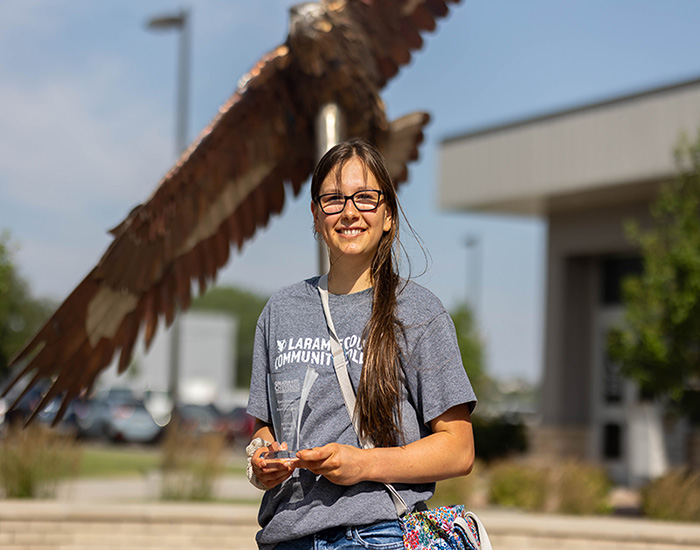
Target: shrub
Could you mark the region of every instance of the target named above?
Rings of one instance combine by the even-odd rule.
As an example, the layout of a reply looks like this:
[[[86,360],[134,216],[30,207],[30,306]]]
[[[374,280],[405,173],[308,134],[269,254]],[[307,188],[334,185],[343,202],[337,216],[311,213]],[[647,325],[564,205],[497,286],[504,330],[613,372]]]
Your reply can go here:
[[[642,491],[642,509],[645,516],[656,519],[700,522],[700,473],[687,470],[676,470],[651,482]]]
[[[570,514],[606,514],[612,511],[608,499],[609,492],[612,486],[606,474],[600,467],[569,461],[557,466],[546,468],[527,464],[501,463],[492,468],[490,476],[490,489],[489,494],[491,502],[500,506],[513,507],[529,511],[543,511]]]
[[[483,499],[482,494],[485,490],[487,483],[485,465],[477,460],[472,471],[469,475],[445,480],[441,481],[436,484],[436,489],[434,497],[430,500],[430,506],[433,507],[456,504],[478,505],[482,503]]]
[[[0,448],[0,483],[4,491],[5,498],[51,498],[55,497],[59,480],[76,476],[80,464],[81,452],[73,437],[61,434],[47,427],[34,423],[27,427],[13,426],[9,428]]]
[[[560,513],[577,515],[606,514],[611,513],[612,509],[608,499],[612,484],[602,468],[588,464],[572,461],[564,463],[561,467],[554,470],[554,510]]]
[[[181,429],[176,422],[171,422],[166,432],[162,447],[163,451],[162,470],[161,499],[166,500],[184,500],[205,501],[214,499],[215,484],[223,473],[226,444],[225,438],[219,434],[197,435],[189,431]]]
[[[499,459],[503,459],[514,454],[524,452],[527,448],[526,430],[522,421],[509,418],[504,416],[492,418],[487,418],[476,415],[471,418],[474,434],[476,456],[483,461],[489,462]]]
[[[547,472],[533,467],[511,463],[501,463],[492,467],[490,473],[490,481],[489,498],[491,502],[500,506],[517,508],[530,511],[544,511],[548,493]]]

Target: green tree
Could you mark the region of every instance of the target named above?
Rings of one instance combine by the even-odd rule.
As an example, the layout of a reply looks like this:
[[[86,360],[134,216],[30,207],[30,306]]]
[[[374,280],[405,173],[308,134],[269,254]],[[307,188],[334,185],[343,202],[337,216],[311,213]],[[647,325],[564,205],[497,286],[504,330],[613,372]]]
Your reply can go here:
[[[476,328],[472,310],[465,304],[460,304],[451,312],[451,316],[454,323],[463,364],[468,374],[477,397],[483,397],[487,391],[490,381],[485,371],[484,360],[484,347]]]
[[[9,234],[4,231],[0,236],[0,381],[8,375],[9,363],[40,327],[54,309],[55,304],[47,300],[36,299],[31,295],[28,285],[18,272],[13,261],[12,250]]]
[[[208,292],[194,300],[192,304],[192,309],[202,311],[215,311],[229,314],[237,318],[238,324],[236,343],[236,363],[238,367],[236,378],[236,387],[247,388],[250,384],[252,364],[254,335],[257,321],[267,299],[248,291],[231,287],[218,286],[212,288]]]
[[[696,421],[700,420],[700,133],[696,141],[691,143],[685,135],[681,138],[675,152],[677,175],[674,181],[664,186],[650,208],[653,224],[648,230],[642,231],[636,223],[629,222],[626,228],[630,239],[640,247],[643,260],[643,273],[629,278],[623,282],[623,301],[625,309],[625,326],[611,331],[608,338],[610,355],[621,363],[622,372],[637,382],[643,395],[664,396],[681,412],[689,415]]]
[[[480,404],[471,419],[476,445],[476,457],[487,462],[507,457],[512,454],[524,451],[527,447],[527,443],[525,426],[519,419],[501,414],[494,416],[492,406],[504,397],[497,382],[486,373],[484,345],[478,334],[472,311],[466,304],[460,304],[451,314],[455,327],[463,363]]]

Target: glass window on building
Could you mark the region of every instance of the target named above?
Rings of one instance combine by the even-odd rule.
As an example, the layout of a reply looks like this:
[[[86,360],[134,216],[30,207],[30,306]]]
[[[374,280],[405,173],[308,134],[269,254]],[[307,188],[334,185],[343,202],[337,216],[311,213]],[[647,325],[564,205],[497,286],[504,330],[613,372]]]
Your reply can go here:
[[[618,403],[622,401],[623,395],[623,378],[620,372],[620,366],[618,362],[612,360],[606,350],[605,353],[603,379],[603,398],[606,403]]]
[[[603,457],[607,460],[616,460],[621,458],[622,454],[622,431],[620,426],[615,423],[608,423],[603,426],[603,431],[602,435],[603,439]]]
[[[629,276],[642,274],[643,264],[642,258],[637,256],[629,257],[630,256],[622,257],[613,256],[609,257],[604,257],[601,262],[601,301],[604,306],[622,305],[622,289],[623,281]]]

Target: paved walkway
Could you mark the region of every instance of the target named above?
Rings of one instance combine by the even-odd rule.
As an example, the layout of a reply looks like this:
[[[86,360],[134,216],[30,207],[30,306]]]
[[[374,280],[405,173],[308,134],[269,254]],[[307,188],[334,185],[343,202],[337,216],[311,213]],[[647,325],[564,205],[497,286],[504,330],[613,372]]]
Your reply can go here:
[[[159,482],[155,475],[137,478],[81,480],[64,485],[54,501],[0,501],[0,549],[5,550],[85,550],[95,548],[106,550],[127,549],[176,550],[181,548],[191,550],[254,550],[254,534],[258,529],[256,520],[258,503],[262,493],[251,486],[241,477],[227,477],[217,487],[216,496],[232,504],[165,503],[157,501]],[[597,517],[572,517],[523,513],[485,508],[477,511],[487,527],[496,550],[521,550],[531,548],[541,550],[647,550],[700,549],[700,525],[658,522],[635,518]]]
[[[57,500],[69,503],[99,503],[122,504],[150,502],[155,502],[159,500],[160,490],[160,477],[156,472],[142,477],[135,477],[99,479],[80,479],[63,484],[58,491]],[[254,487],[242,476],[229,476],[220,480],[215,486],[214,492],[215,500],[250,504],[257,507],[259,503],[263,493]]]
[[[73,503],[60,501],[0,501],[0,547],[4,550],[85,550],[95,548],[106,550],[128,549],[175,550],[255,550],[254,535],[257,530],[255,505],[181,504],[155,503],[145,504]],[[477,511],[488,529],[494,546],[497,550],[549,549],[554,550],[683,550],[700,548],[700,525],[653,522],[635,519],[537,515],[486,509]]]

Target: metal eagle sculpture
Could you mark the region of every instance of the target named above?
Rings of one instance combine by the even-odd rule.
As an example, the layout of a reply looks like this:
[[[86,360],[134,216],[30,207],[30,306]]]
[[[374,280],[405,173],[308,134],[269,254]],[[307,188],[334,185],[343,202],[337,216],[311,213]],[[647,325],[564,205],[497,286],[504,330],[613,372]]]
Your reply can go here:
[[[406,180],[408,162],[417,158],[422,131],[429,118],[426,113],[416,113],[388,122],[379,92],[422,45],[421,33],[435,30],[436,20],[448,14],[448,5],[460,0],[323,0],[317,3],[306,3],[291,7],[289,32],[286,41],[258,61],[207,128],[182,155],[145,202],[135,207],[119,225],[110,231],[114,240],[96,265],[13,361],[13,365],[27,362],[4,393],[28,375],[32,375],[25,392],[41,379],[50,378],[53,383],[29,421],[58,395],[64,399],[55,421],[60,420],[73,397],[91,389],[99,373],[109,365],[119,352],[118,372],[127,369],[141,327],[147,348],[154,336],[160,317],[170,326],[178,309],[187,310],[191,300],[191,282],[198,280],[200,294],[228,261],[232,244],[239,248],[284,207],[286,182],[297,195],[312,170],[316,159],[315,124],[321,106],[335,102],[344,114],[346,136],[368,138],[384,153],[396,183]]]

